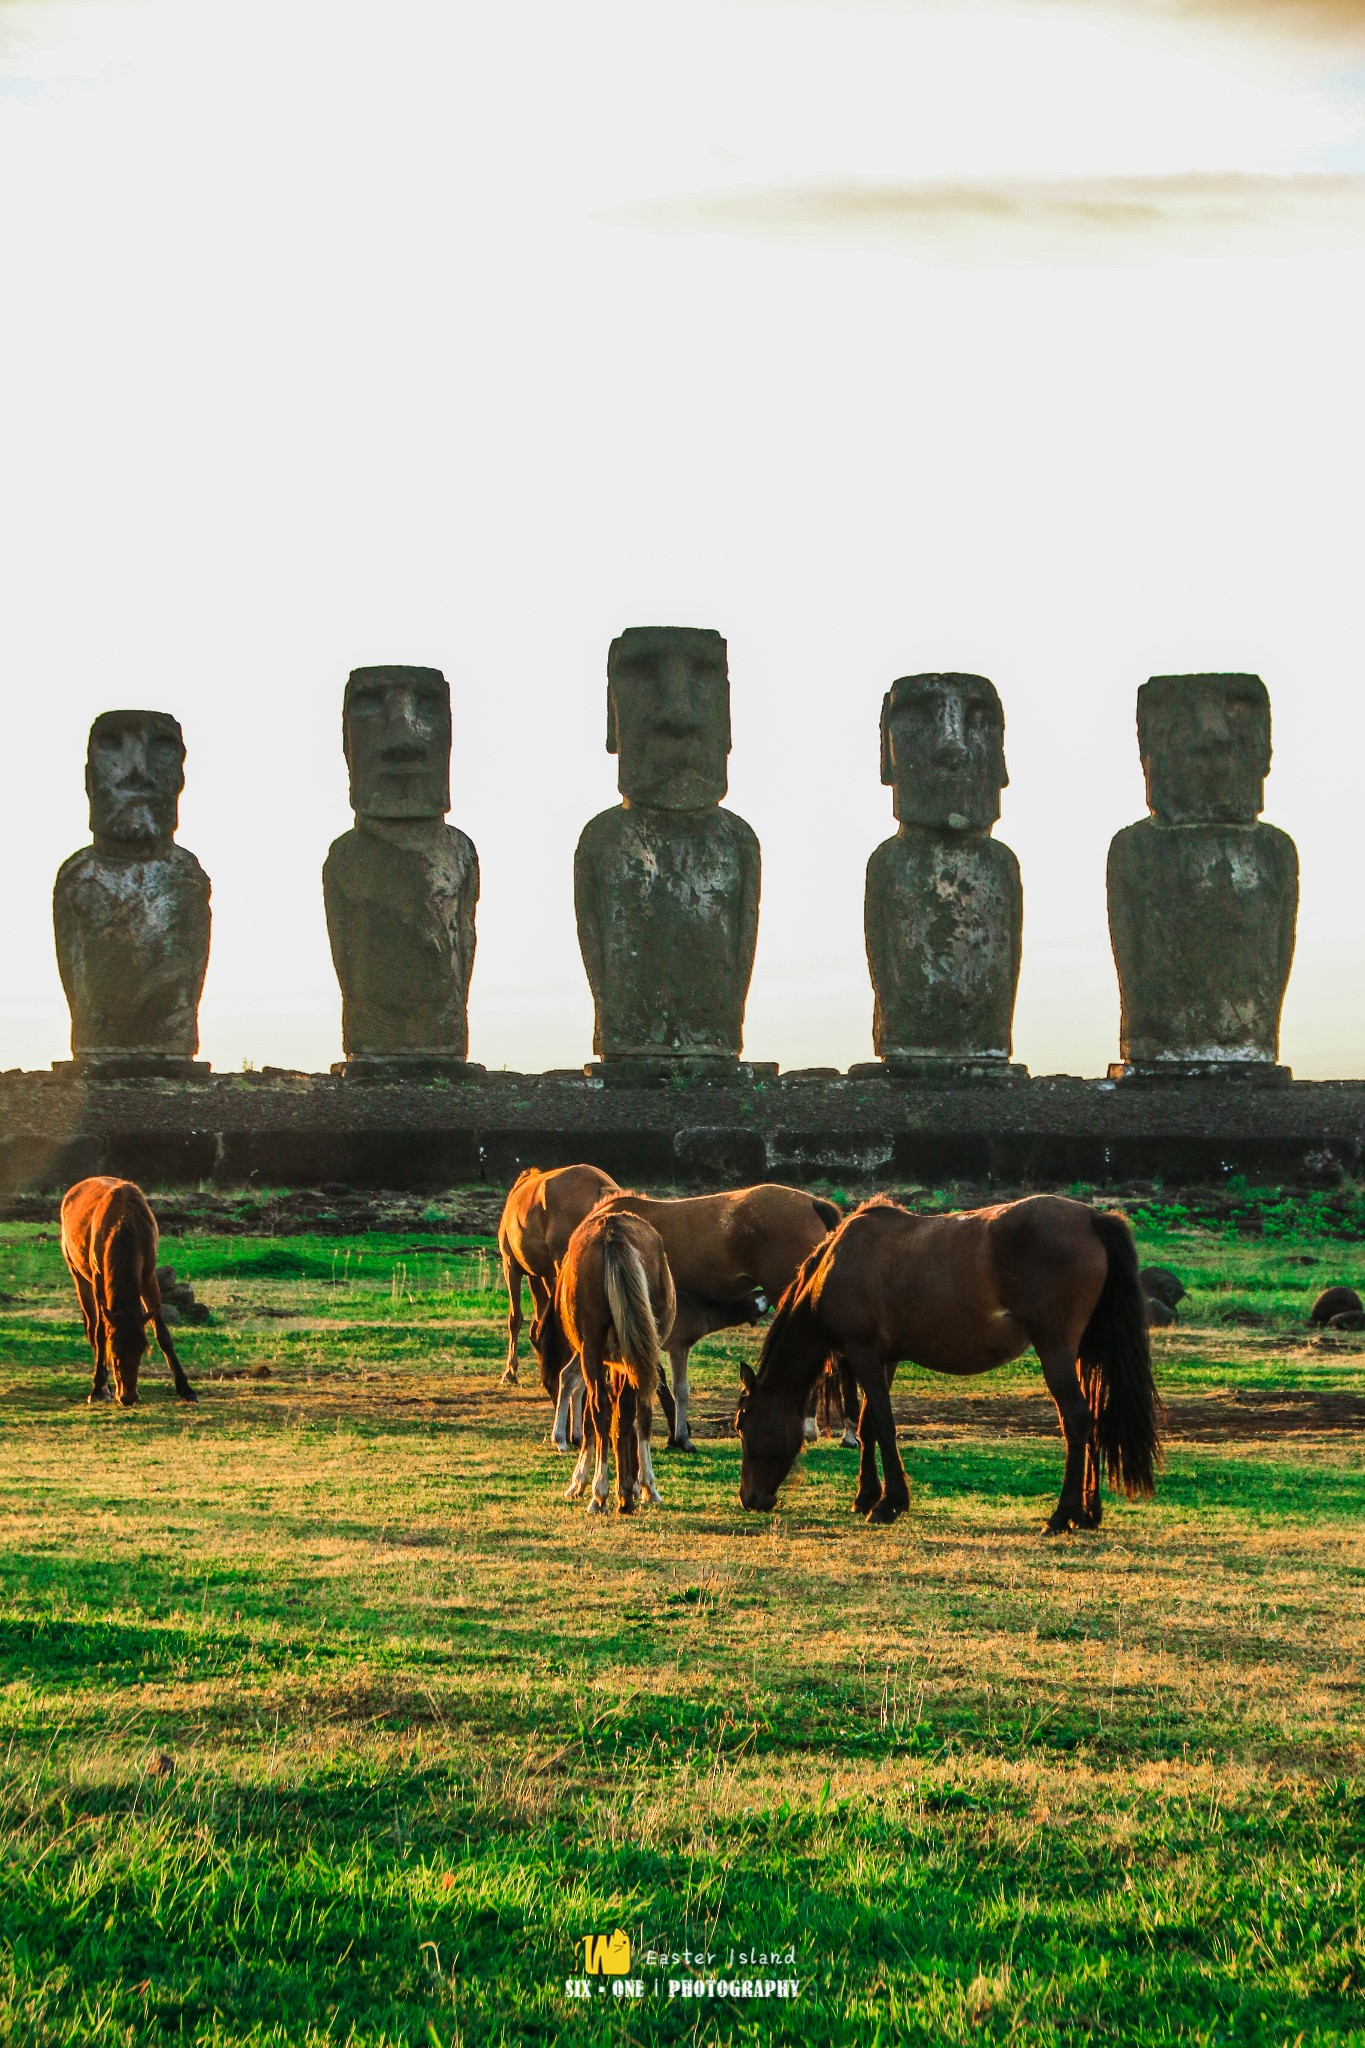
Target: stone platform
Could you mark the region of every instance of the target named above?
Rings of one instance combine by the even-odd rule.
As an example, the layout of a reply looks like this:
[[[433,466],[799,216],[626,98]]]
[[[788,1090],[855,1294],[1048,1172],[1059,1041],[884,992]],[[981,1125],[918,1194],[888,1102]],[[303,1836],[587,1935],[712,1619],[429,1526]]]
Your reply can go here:
[[[590,1161],[626,1184],[712,1186],[773,1179],[902,1184],[964,1179],[1010,1187],[1149,1181],[1215,1183],[1236,1174],[1260,1184],[1329,1182],[1365,1171],[1365,1082],[1294,1082],[1271,1088],[1201,1080],[1139,1084],[1060,1077],[953,1086],[810,1073],[656,1089],[607,1088],[585,1077],[488,1072],[442,1083],[356,1086],[339,1078],[270,1070],[179,1080],[88,1080],[19,1071],[0,1075],[0,1190],[58,1191],[83,1175],[111,1171],[157,1187],[198,1185],[304,1187],[330,1183],[397,1190],[508,1183],[522,1167]]]

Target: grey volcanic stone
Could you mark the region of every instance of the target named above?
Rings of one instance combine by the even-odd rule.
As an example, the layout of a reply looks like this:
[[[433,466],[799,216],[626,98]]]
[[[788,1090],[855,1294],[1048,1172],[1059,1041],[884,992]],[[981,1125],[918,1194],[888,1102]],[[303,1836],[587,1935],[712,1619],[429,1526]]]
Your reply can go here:
[[[671,1070],[735,1070],[742,1050],[743,1019],[756,942],[760,888],[760,850],[749,824],[719,805],[726,790],[730,741],[729,686],[725,643],[717,632],[678,628],[641,628],[626,631],[612,644],[608,664],[608,750],[617,754],[622,805],[588,822],[575,854],[575,901],[580,945],[595,1005],[594,1049],[604,1061],[652,1080]]]
[[[479,875],[476,851],[465,833],[447,824],[451,724],[449,687],[439,670],[387,666],[355,670],[347,682],[342,728],[357,826],[332,844],[322,875],[331,950],[343,996],[343,1046],[358,1077],[463,1070],[468,1050],[467,1002],[474,957]]]
[[[79,1068],[175,1073],[191,1070],[198,1047],[198,1007],[208,964],[210,940],[210,882],[194,855],[174,843],[186,756],[180,725],[163,711],[124,710],[102,713],[91,726],[85,775],[93,843],[64,862],[55,881],[53,908],[58,965],[71,1013],[73,1054]]]
[[[1138,693],[1138,733],[1151,816],[1115,836],[1108,863],[1109,923],[1121,994],[1120,1060],[1134,1072],[1236,1073],[1249,1078],[1284,1078],[1278,1059],[1280,1017],[1293,955],[1298,897],[1298,855],[1289,835],[1258,821],[1270,759],[1270,705],[1263,682],[1250,674],[1153,677]]]
[[[1342,1285],[1335,1285],[1321,1293],[1314,1303],[1309,1316],[1310,1323],[1320,1326],[1330,1324],[1338,1315],[1360,1313],[1365,1307],[1359,1294],[1352,1288]]]
[[[962,674],[929,674],[898,678],[884,700],[881,725],[882,781],[894,789],[898,834],[875,849],[868,863],[865,894],[865,939],[874,996],[873,1047],[890,1072],[931,1072],[938,1065],[965,1072],[1011,1071],[1012,1021],[1022,946],[1022,889],[1017,860],[1009,848],[991,838],[1007,776],[1003,748],[1004,721],[999,696],[987,678]]]
[[[1170,1269],[1159,1266],[1144,1266],[1139,1273],[1140,1288],[1148,1298],[1158,1300],[1173,1309],[1185,1298],[1187,1290],[1177,1275]]]

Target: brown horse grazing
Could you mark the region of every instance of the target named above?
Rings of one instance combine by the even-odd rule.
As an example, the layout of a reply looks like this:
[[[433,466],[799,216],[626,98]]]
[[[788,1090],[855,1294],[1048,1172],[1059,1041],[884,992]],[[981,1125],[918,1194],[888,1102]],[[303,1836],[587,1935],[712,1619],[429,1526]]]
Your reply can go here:
[[[841,1220],[838,1207],[803,1191],[775,1183],[718,1194],[657,1200],[626,1191],[609,1194],[602,1202],[603,1213],[638,1216],[660,1234],[677,1294],[677,1311],[667,1343],[676,1412],[670,1440],[678,1448],[693,1449],[687,1420],[690,1350],[702,1337],[722,1329],[751,1324],[786,1290],[804,1259]]]
[[[1066,1439],[1063,1490],[1047,1531],[1096,1528],[1100,1521],[1099,1467],[1130,1496],[1152,1493],[1158,1450],[1158,1414],[1135,1246],[1126,1219],[1062,1197],[1036,1196],[995,1207],[946,1215],[913,1215],[882,1197],[860,1207],[809,1257],[779,1305],[755,1374],[742,1367],[745,1390],[735,1421],[742,1440],[740,1499],[745,1508],[768,1511],[801,1446],[806,1400],[832,1349],[842,1353],[865,1396],[859,1427],[862,1454],[855,1508],[874,1523],[890,1522],[909,1505],[908,1489],[897,1445],[889,1390],[898,1361],[910,1360],[932,1371],[965,1377],[989,1371],[1035,1348]],[[881,1453],[883,1484],[877,1484],[876,1451]]]
[[[170,1367],[179,1398],[193,1403],[197,1398],[178,1359],[164,1319],[156,1271],[159,1229],[145,1195],[132,1181],[97,1176],[77,1183],[64,1196],[60,1211],[62,1251],[75,1285],[96,1364],[89,1402],[111,1400],[108,1382],[111,1367],[118,1401],[125,1407],[137,1404],[140,1365],[147,1348],[146,1323],[151,1320],[159,1346]]]
[[[618,1184],[608,1174],[590,1165],[574,1165],[550,1170],[526,1169],[520,1174],[506,1198],[498,1230],[498,1245],[508,1297],[508,1351],[502,1384],[518,1383],[518,1341],[522,1325],[522,1279],[529,1280],[535,1318],[542,1318],[551,1301],[558,1267],[573,1231],[603,1195],[616,1190]],[[546,1387],[553,1399],[556,1387]]]
[[[603,1513],[608,1492],[606,1457],[609,1439],[616,1465],[618,1511],[632,1513],[640,1493],[658,1503],[649,1445],[653,1400],[659,1378],[661,1350],[673,1322],[675,1291],[659,1233],[636,1217],[606,1214],[600,1206],[574,1231],[560,1266],[555,1293],[555,1318],[564,1342],[578,1354],[587,1391],[583,1449],[565,1498],[579,1498],[586,1484],[593,1448],[597,1457],[588,1512]]]

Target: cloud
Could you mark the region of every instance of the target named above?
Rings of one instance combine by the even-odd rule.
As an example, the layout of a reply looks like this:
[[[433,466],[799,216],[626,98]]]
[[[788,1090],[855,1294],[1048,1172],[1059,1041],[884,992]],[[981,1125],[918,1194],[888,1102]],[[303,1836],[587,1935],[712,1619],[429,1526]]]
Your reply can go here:
[[[1295,33],[1321,35],[1347,35],[1365,40],[1365,0],[1136,0],[1144,12],[1242,24]]]
[[[1190,174],[1162,176],[1084,177],[1051,180],[991,179],[881,183],[848,182],[702,194],[645,203],[614,217],[631,225],[664,230],[718,229],[768,238],[846,242],[865,240],[911,245],[953,259],[1033,260],[1050,255],[1084,260],[1139,253],[1145,248],[1186,248],[1205,254],[1267,238],[1313,245],[1365,245],[1365,176],[1312,174]]]

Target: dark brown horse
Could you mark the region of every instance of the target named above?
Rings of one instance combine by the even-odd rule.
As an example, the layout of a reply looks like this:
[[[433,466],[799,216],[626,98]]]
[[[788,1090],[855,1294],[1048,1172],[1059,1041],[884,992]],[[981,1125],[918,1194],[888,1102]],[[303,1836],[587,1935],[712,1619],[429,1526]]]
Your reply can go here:
[[[667,1344],[676,1410],[670,1441],[682,1449],[693,1448],[688,1423],[690,1348],[703,1337],[719,1330],[754,1323],[789,1285],[805,1257],[841,1219],[837,1206],[800,1190],[778,1184],[764,1184],[722,1193],[674,1199],[654,1199],[624,1190],[603,1198],[605,1213],[639,1216],[659,1232],[677,1293],[677,1312]]]
[[[78,1182],[64,1196],[60,1211],[62,1251],[75,1284],[95,1364],[90,1403],[113,1399],[108,1383],[111,1369],[118,1402],[125,1407],[137,1404],[140,1365],[147,1348],[146,1324],[151,1320],[159,1346],[170,1367],[179,1398],[192,1402],[197,1399],[178,1359],[164,1317],[156,1270],[159,1229],[145,1195],[133,1182],[99,1176]]]
[[[498,1230],[498,1245],[508,1297],[508,1349],[503,1384],[516,1384],[518,1376],[518,1340],[522,1325],[522,1280],[529,1281],[535,1320],[542,1318],[552,1299],[556,1274],[571,1235],[603,1195],[615,1191],[618,1185],[609,1174],[590,1165],[581,1164],[547,1170],[527,1169],[520,1174],[506,1198]],[[555,1386],[546,1387],[554,1398]]]
[[[604,1512],[608,1493],[606,1458],[609,1441],[616,1465],[618,1509],[632,1513],[640,1494],[658,1503],[649,1445],[653,1400],[659,1382],[661,1350],[672,1323],[676,1296],[659,1234],[637,1217],[606,1214],[600,1206],[574,1231],[560,1265],[555,1292],[555,1319],[565,1344],[578,1354],[586,1389],[582,1454],[565,1497],[578,1498],[586,1485],[594,1450],[596,1463],[588,1512]]]
[[[909,1505],[908,1489],[896,1441],[890,1391],[897,1363],[908,1360],[935,1372],[964,1377],[987,1372],[1035,1348],[1065,1436],[1066,1462],[1061,1497],[1047,1530],[1094,1529],[1100,1522],[1099,1466],[1130,1496],[1152,1493],[1158,1451],[1158,1414],[1135,1246],[1126,1220],[1063,1197],[1036,1196],[995,1207],[946,1215],[913,1215],[882,1197],[859,1208],[808,1259],[780,1303],[755,1374],[742,1366],[745,1391],[735,1420],[742,1440],[741,1502],[747,1509],[769,1510],[800,1449],[807,1398],[831,1351],[842,1353],[865,1396],[859,1426],[861,1461],[855,1508],[874,1523],[889,1523]]]

